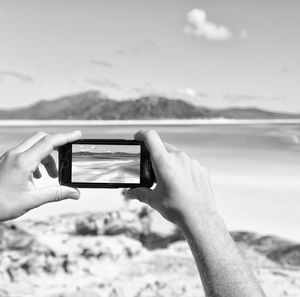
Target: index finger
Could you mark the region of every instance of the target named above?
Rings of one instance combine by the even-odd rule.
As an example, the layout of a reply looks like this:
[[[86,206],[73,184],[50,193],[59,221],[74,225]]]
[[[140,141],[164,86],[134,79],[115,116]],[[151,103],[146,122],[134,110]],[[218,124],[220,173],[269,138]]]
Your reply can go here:
[[[154,130],[148,130],[144,131],[142,130],[138,132],[137,132],[134,137],[136,140],[143,141],[148,149],[153,160],[155,160],[159,158],[167,153],[167,151],[160,137],[156,131]]]
[[[48,134],[42,131],[38,131],[30,137],[23,141],[18,145],[12,149],[11,148],[11,152],[15,153],[15,154],[23,152],[26,150],[39,140],[48,135]]]
[[[49,135],[44,137],[38,141],[33,145],[21,154],[24,159],[29,166],[34,167],[30,169],[36,169],[34,168],[56,148],[63,145],[77,140],[81,138],[81,131],[77,130],[69,133],[62,133]]]

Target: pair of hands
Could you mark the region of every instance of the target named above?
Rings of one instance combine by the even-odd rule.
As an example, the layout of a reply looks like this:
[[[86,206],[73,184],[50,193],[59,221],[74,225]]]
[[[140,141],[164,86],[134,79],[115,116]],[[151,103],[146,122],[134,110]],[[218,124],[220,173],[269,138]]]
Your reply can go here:
[[[158,134],[154,130],[138,132],[134,137],[138,140],[144,141],[149,150],[156,177],[157,184],[154,189],[142,188],[135,188],[128,191],[127,196],[145,202],[158,211],[167,219],[180,227],[190,246],[198,268],[206,294],[210,296],[265,296],[261,288],[241,256],[221,219],[216,212],[207,170],[196,161],[192,159],[172,145],[162,142]],[[22,215],[31,209],[46,203],[69,198],[78,199],[80,195],[76,189],[62,186],[47,187],[38,190],[35,186],[33,179],[42,177],[39,168],[40,164],[44,165],[49,176],[57,178],[57,170],[54,160],[50,154],[57,147],[79,139],[82,135],[78,130],[71,133],[47,135],[41,132],[34,135],[19,145],[3,155],[0,159],[0,221],[12,219]]]
[[[206,168],[172,145],[167,143],[163,143],[158,134],[153,130],[137,132],[135,139],[144,141],[150,153],[157,182],[155,189],[141,188],[135,188],[128,191],[127,196],[141,201],[148,204],[159,212],[167,219],[175,224],[194,214],[198,215],[204,212],[215,211],[213,196]],[[81,138],[81,131],[75,131],[70,133],[48,135],[42,132],[37,133],[3,155],[0,159],[0,221],[10,220],[18,217],[30,210],[46,203],[58,201],[65,199],[79,199],[80,195],[78,189],[62,186],[54,186],[42,188],[35,188],[34,178],[40,178],[39,164],[42,164],[50,177],[57,178],[57,169],[51,153],[56,148],[69,142],[75,141]]]

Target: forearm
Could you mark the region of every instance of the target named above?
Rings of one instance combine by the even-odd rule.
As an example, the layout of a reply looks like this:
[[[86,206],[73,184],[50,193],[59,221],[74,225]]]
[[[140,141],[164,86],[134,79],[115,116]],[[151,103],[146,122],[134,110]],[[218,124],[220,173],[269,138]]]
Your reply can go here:
[[[144,141],[151,155],[151,159],[157,182],[155,189],[139,188],[132,189],[128,193],[128,197],[135,198],[150,205],[158,211],[168,220],[178,225],[187,239],[192,250],[207,297],[260,297],[264,295],[257,281],[248,268],[231,238],[221,218],[216,214],[212,190],[210,184],[208,172],[206,168],[177,148],[169,144],[162,142],[158,134],[152,130],[148,131],[142,131],[135,135],[136,140]]]
[[[231,238],[221,217],[215,213],[207,214],[190,215],[183,219],[179,225],[190,246],[198,268],[206,295],[210,297],[215,297],[219,296],[226,297],[260,297],[265,296],[259,284],[245,262],[235,244]]]

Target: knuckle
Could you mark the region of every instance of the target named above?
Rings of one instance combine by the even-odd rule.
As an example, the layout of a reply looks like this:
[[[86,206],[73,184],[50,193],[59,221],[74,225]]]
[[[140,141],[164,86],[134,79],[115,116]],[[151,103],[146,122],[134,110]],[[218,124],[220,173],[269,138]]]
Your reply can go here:
[[[46,135],[42,137],[41,141],[45,146],[49,147],[53,147],[50,136],[48,135]]]
[[[190,159],[189,158],[188,154],[182,151],[179,151],[177,154],[179,158],[183,159],[184,160]]]
[[[206,167],[200,163],[197,159],[191,159],[193,164],[194,164],[198,167]]]
[[[43,137],[45,142],[50,142],[50,138],[51,139],[49,135],[46,135]]]
[[[61,187],[57,186],[55,196],[55,201],[61,201],[62,199],[62,191]]]
[[[7,160],[13,159],[15,156],[15,154],[10,150],[6,151],[3,155],[4,159]]]
[[[202,164],[198,163],[198,165],[202,173],[208,173],[208,169],[207,166],[206,166]]]
[[[198,161],[195,159],[191,159],[192,164],[197,167],[200,165]]]
[[[25,165],[25,159],[23,155],[22,154],[18,154],[14,156],[14,162],[16,166],[20,168],[20,167],[24,167]]]
[[[170,165],[172,162],[172,158],[171,154],[166,154],[160,153],[157,155],[155,155],[155,161],[154,161],[157,166],[170,166]]]

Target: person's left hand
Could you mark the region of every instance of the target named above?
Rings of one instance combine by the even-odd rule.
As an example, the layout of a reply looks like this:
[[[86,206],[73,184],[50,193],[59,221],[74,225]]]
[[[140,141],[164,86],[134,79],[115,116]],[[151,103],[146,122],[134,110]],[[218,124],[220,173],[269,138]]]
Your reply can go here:
[[[6,152],[0,159],[0,221],[4,221],[16,218],[24,214],[30,210],[46,203],[58,201],[69,198],[72,199],[79,199],[80,194],[77,189],[63,186],[52,186],[41,188],[35,186],[33,178],[41,178],[39,167],[40,162],[44,166],[49,176],[53,178],[57,178],[57,170],[55,162],[53,158],[50,154],[54,149],[69,142],[75,141],[81,138],[81,131],[73,131],[75,132],[48,135],[43,132],[38,132],[14,148]]]

